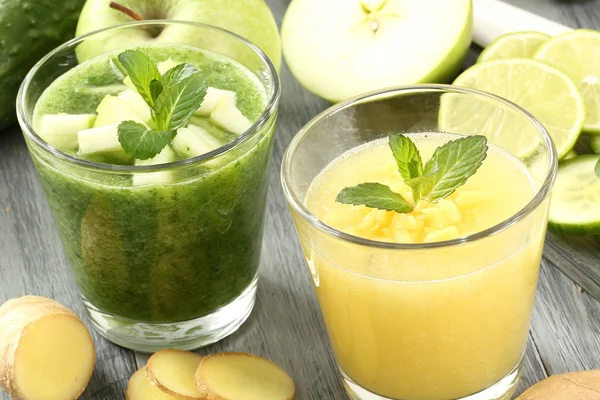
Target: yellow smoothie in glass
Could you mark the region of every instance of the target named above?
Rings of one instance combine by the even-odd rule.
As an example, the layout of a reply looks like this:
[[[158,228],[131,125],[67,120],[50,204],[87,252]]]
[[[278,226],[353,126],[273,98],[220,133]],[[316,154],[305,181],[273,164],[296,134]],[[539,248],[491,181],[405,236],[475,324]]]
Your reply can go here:
[[[373,241],[413,244],[404,249],[392,249],[349,242],[311,228],[296,216],[296,224],[334,351],[342,371],[357,384],[376,394],[395,399],[444,400],[460,398],[480,391],[499,381],[518,366],[525,348],[545,232],[547,207],[543,207],[495,235],[450,246],[428,247],[424,244],[460,238],[491,228],[517,213],[535,196],[536,188],[526,168],[519,159],[491,144],[481,168],[449,197],[433,204],[420,200],[413,211],[405,214],[337,203],[335,198],[343,188],[366,182],[377,182],[387,185],[411,202],[413,194],[400,175],[386,138],[360,146],[333,161],[311,184],[305,199],[307,209],[325,224],[340,231]],[[437,146],[461,136],[436,133],[408,135],[419,149],[423,162],[429,159]]]

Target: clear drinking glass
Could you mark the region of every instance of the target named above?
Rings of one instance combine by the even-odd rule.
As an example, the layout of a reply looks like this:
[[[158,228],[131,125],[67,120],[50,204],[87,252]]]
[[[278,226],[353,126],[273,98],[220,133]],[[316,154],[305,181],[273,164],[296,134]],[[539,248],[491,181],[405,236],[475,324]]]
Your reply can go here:
[[[17,100],[18,116],[28,146],[43,186],[76,281],[93,325],[104,337],[124,347],[149,352],[165,347],[191,349],[215,342],[235,331],[249,316],[255,301],[257,275],[260,259],[269,168],[280,90],[277,72],[265,54],[255,46],[237,35],[215,27],[187,22],[153,21],[120,25],[77,38],[52,51],[32,69],[23,83]],[[159,165],[141,166],[112,165],[83,160],[56,149],[44,141],[34,129],[33,112],[40,95],[54,80],[79,65],[78,55],[121,50],[139,44],[139,37],[147,32],[163,32],[161,44],[191,46],[225,56],[244,65],[257,77],[266,94],[267,102],[262,114],[250,129],[234,140],[211,152],[191,159]],[[161,174],[169,174],[171,181],[136,184],[133,178],[147,177],[136,182],[150,181]]]
[[[349,396],[354,399],[448,400],[453,399],[487,400],[509,398],[518,381],[527,338],[547,221],[549,195],[557,170],[557,154],[548,133],[539,122],[519,106],[496,96],[474,90],[442,85],[424,85],[388,89],[363,95],[331,107],[308,123],[293,139],[284,157],[282,168],[282,184],[305,256],[334,352]],[[407,133],[429,132],[433,135],[442,131],[464,135],[483,134],[492,143],[521,158],[536,191],[524,208],[499,224],[469,236],[437,243],[401,244],[368,240],[339,231],[316,218],[306,206],[306,196],[312,182],[336,158],[359,145],[388,136],[388,132]],[[515,143],[515,129],[530,147]]]

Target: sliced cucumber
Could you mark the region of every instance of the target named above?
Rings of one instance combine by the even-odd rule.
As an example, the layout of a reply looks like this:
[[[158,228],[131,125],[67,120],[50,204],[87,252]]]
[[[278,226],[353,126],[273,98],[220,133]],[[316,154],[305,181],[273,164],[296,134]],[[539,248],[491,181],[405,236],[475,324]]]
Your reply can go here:
[[[210,117],[211,122],[234,134],[240,135],[247,131],[253,124],[232,104],[228,100],[221,99],[211,114]]]
[[[141,123],[146,123],[149,121],[144,121],[143,118],[130,108],[124,100],[111,95],[106,95],[98,106],[96,110],[98,114],[97,118],[94,124],[94,127],[99,127],[118,124],[126,120],[132,120]]]
[[[559,233],[568,234],[600,234],[600,179],[595,174],[594,169],[599,157],[595,155],[583,155],[561,163],[552,196],[549,217],[549,225],[551,229]]]
[[[596,154],[600,154],[600,136],[590,136],[590,146],[592,151]]]
[[[151,111],[148,105],[137,91],[131,89],[127,89],[118,95],[117,98],[125,102],[128,107],[138,116],[140,117],[143,122],[147,124],[151,119]]]
[[[217,105],[220,101],[224,101],[229,103],[235,107],[236,103],[236,93],[232,91],[218,89],[213,87],[209,87],[206,92],[206,95],[200,107],[195,112],[195,114],[203,116],[209,116],[213,111]]]
[[[173,179],[172,171],[160,171],[158,172],[136,173],[133,177],[133,185],[135,186],[153,184],[158,184],[171,182]],[[156,165],[169,163],[175,161],[177,157],[175,152],[170,146],[166,146],[160,153],[153,158],[146,160],[135,160],[135,165]]]
[[[114,124],[80,131],[78,133],[79,150],[81,154],[114,153],[125,153],[120,144],[118,138],[118,125]]]
[[[173,147],[182,157],[187,158],[195,157],[207,153],[220,147],[222,143],[211,135],[204,129],[194,125],[189,125],[185,128],[180,128],[172,142]]]
[[[59,150],[73,150],[78,148],[78,131],[85,130],[91,128],[96,118],[95,114],[70,114],[60,113],[58,114],[46,114],[41,119],[39,134],[47,143]]]

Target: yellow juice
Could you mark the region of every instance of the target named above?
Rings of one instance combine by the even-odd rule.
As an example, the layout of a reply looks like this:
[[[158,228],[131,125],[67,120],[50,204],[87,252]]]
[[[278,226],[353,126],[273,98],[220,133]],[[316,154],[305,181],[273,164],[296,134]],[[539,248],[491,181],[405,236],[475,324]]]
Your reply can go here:
[[[336,203],[335,198],[342,188],[365,182],[380,182],[412,201],[410,189],[404,184],[385,139],[363,145],[336,159],[312,182],[304,203],[312,214],[331,227],[358,237],[384,242],[413,244],[402,249],[343,240],[313,228],[294,214],[301,244],[305,253],[334,352],[343,372],[360,386],[379,395],[395,399],[447,400],[459,398],[481,391],[499,381],[518,366],[525,348],[546,226],[547,202],[520,220],[493,235],[449,246],[436,246],[431,243],[472,235],[497,225],[522,210],[535,194],[536,188],[526,168],[517,158],[490,144],[487,157],[475,175],[449,197],[434,204],[420,201],[413,212],[404,214]],[[419,149],[424,162],[429,159],[436,147],[459,136],[432,133],[410,135]]]

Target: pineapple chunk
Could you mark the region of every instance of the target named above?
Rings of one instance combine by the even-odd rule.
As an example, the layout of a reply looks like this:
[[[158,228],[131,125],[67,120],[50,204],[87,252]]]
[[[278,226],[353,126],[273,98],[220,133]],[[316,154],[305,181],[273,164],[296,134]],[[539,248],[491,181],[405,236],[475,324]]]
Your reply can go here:
[[[39,136],[52,146],[60,150],[73,150],[78,148],[78,140],[77,136],[79,131],[91,128],[96,118],[95,114],[70,114],[61,113],[57,114],[47,114],[41,117]]]
[[[213,111],[216,107],[219,102],[223,101],[230,104],[235,107],[236,105],[236,93],[232,91],[218,89],[213,87],[209,87],[206,92],[206,95],[201,105],[194,113],[201,116],[209,116]]]
[[[133,185],[135,186],[151,184],[158,184],[171,182],[173,178],[171,171],[160,171],[156,172],[136,173],[133,177]],[[153,158],[145,160],[135,159],[135,166],[148,165],[156,165],[169,163],[176,160],[176,154],[170,146],[166,146],[162,151]]]
[[[424,243],[438,242],[455,239],[459,237],[460,235],[458,228],[453,225],[451,225],[444,228],[432,231],[426,234],[423,240]]]
[[[233,105],[225,98],[222,98],[210,115],[211,122],[218,126],[219,126],[226,130],[235,134],[240,135],[247,131],[253,124]]]

